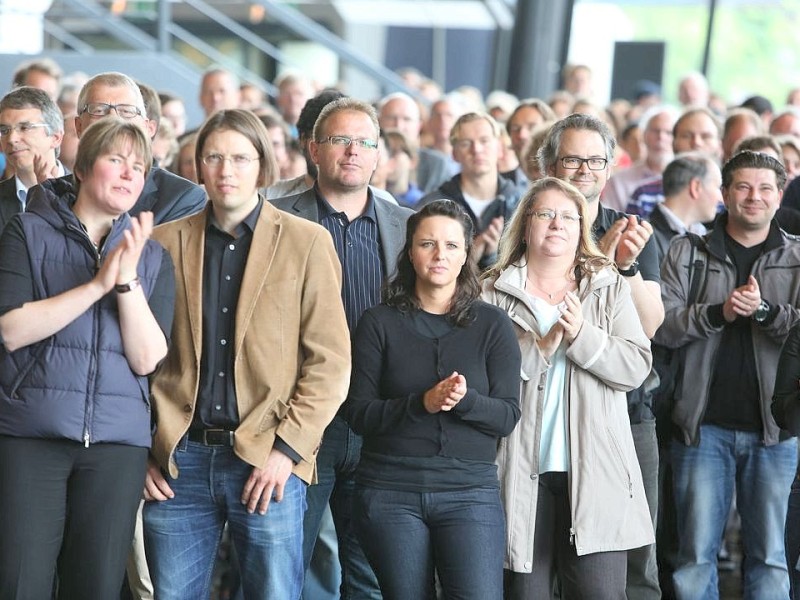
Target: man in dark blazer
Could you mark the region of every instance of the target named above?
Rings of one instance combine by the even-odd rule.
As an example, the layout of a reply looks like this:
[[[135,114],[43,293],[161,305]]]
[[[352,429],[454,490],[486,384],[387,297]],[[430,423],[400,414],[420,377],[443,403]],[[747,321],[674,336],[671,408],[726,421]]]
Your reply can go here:
[[[343,270],[342,296],[351,336],[363,311],[380,302],[380,290],[384,280],[395,272],[397,257],[404,244],[406,222],[412,211],[377,198],[369,188],[369,180],[377,164],[379,127],[376,113],[369,104],[350,98],[341,98],[325,106],[315,124],[309,148],[311,158],[317,168],[317,180],[312,188],[297,194],[270,201],[280,209],[321,224],[331,233]],[[310,486],[307,493],[308,506],[304,521],[304,559],[308,569],[325,509],[329,502],[336,530],[342,574],[341,598],[380,597],[377,582],[356,538],[351,520],[354,485],[354,473],[360,457],[361,439],[338,414],[326,430],[317,459],[318,485]]]
[[[28,189],[37,183],[37,171],[52,176],[62,176],[67,172],[57,158],[64,131],[63,117],[57,106],[47,93],[37,88],[24,86],[13,89],[0,100],[0,148],[5,154],[14,175],[0,183],[0,232],[13,216],[25,209]]]
[[[148,119],[140,89],[130,77],[121,73],[109,72],[94,76],[82,87],[78,100],[78,115],[74,118],[79,139],[83,131],[98,119],[112,115],[137,123],[146,131],[151,139],[156,133],[157,123]],[[155,225],[178,219],[198,212],[206,204],[206,195],[203,189],[193,183],[154,165],[146,180],[141,195],[129,213],[134,216],[143,211],[153,211]],[[72,176],[45,181],[42,185],[51,186],[56,193],[64,194],[73,188]]]

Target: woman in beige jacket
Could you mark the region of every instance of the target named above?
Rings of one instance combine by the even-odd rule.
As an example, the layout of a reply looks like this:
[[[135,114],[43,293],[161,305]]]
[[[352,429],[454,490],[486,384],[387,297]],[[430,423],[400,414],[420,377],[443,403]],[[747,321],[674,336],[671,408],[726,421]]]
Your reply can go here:
[[[501,441],[498,458],[502,494],[507,520],[506,553],[506,598],[527,600],[550,597],[557,575],[564,598],[625,599],[626,550],[653,543],[654,536],[628,420],[625,392],[640,385],[650,371],[651,354],[626,283],[595,245],[587,219],[585,198],[574,186],[552,177],[533,183],[515,213],[501,241],[499,259],[484,283],[484,299],[504,309],[513,320],[522,352],[521,421],[511,436]]]

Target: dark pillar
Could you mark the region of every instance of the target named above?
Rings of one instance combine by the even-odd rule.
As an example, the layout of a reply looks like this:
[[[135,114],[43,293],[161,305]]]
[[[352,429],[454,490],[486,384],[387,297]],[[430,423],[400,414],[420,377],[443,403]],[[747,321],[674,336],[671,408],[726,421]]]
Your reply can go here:
[[[574,0],[525,0],[517,3],[515,22],[512,39],[508,73],[507,89],[521,98],[533,96],[545,98],[560,87],[560,71],[566,60],[568,50]]]

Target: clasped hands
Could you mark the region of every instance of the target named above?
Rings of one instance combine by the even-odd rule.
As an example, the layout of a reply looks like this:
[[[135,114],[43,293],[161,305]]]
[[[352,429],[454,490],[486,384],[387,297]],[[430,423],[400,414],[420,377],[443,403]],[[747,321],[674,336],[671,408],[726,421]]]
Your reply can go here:
[[[547,360],[555,353],[561,343],[562,339],[566,339],[567,343],[572,343],[578,334],[582,326],[583,322],[582,309],[579,298],[575,292],[567,292],[564,299],[564,305],[559,306],[561,314],[558,320],[550,329],[547,334],[537,341],[540,351]]]
[[[750,275],[746,284],[734,289],[726,300],[723,305],[723,316],[727,322],[734,322],[738,316],[750,318],[758,308],[762,300],[760,293],[760,288],[756,279]]]

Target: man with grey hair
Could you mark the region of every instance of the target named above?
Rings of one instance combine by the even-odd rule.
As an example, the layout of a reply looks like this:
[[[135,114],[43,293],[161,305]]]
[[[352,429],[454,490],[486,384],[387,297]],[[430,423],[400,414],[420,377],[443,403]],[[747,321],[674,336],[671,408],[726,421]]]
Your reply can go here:
[[[382,98],[378,104],[378,108],[380,128],[384,130],[397,129],[406,136],[409,141],[418,151],[418,162],[415,172],[416,183],[423,192],[430,192],[446,181],[449,176],[448,157],[435,149],[420,147],[420,136],[422,124],[419,106],[408,94],[397,92]]]
[[[587,213],[600,249],[611,259],[630,286],[632,297],[645,333],[651,338],[663,321],[664,312],[661,300],[659,268],[655,243],[651,240],[652,230],[650,224],[603,206],[599,199],[608,179],[616,142],[606,124],[592,115],[572,114],[553,125],[538,154],[541,172],[568,181],[580,190],[588,202]],[[652,407],[652,388],[656,378],[652,377],[641,387],[628,393],[628,407],[632,433],[654,527],[657,513],[658,487],[658,449],[655,430],[655,419]],[[654,544],[627,551],[627,584],[623,574],[622,583],[629,598],[660,598],[660,592]],[[625,564],[614,563],[597,565],[613,574],[625,573]]]
[[[342,268],[342,295],[349,328],[352,336],[363,311],[380,302],[381,285],[396,271],[396,261],[405,241],[405,224],[412,211],[380,199],[370,189],[369,180],[377,165],[379,128],[375,110],[368,104],[345,96],[326,104],[316,120],[308,147],[310,157],[317,170],[316,180],[310,189],[294,195],[270,200],[280,209],[323,225],[331,233]],[[356,538],[353,526],[354,474],[361,455],[361,438],[352,431],[341,415],[337,415],[326,429],[317,457],[318,484],[307,488],[307,507],[304,520],[304,557],[306,568],[310,562],[325,508],[329,503],[336,529],[341,569],[341,599],[381,598],[377,581]]]
[[[645,182],[658,178],[666,166],[673,159],[673,128],[678,116],[678,111],[670,106],[660,105],[647,109],[639,121],[643,134],[643,141],[647,151],[644,158],[628,168],[618,171],[611,177],[603,195],[603,203],[612,209],[624,211],[634,190]]]
[[[150,140],[154,136],[156,124],[148,119],[141,91],[135,81],[123,73],[107,72],[92,77],[82,88],[78,100],[78,115],[74,118],[78,138],[93,122],[111,115],[133,122],[142,128]],[[155,225],[193,214],[200,210],[207,203],[204,190],[191,182],[154,165],[146,178],[144,187],[136,203],[129,213],[134,216],[144,211],[152,211]],[[74,188],[72,176],[46,180],[42,185],[50,187],[57,195],[73,192]]]
[[[13,89],[0,100],[0,146],[14,175],[0,183],[0,232],[15,213],[25,211],[28,189],[38,183],[37,173],[45,177],[59,177],[66,174],[66,170],[57,158],[64,131],[64,122],[60,111],[55,103],[45,91],[32,87],[24,86]]]

